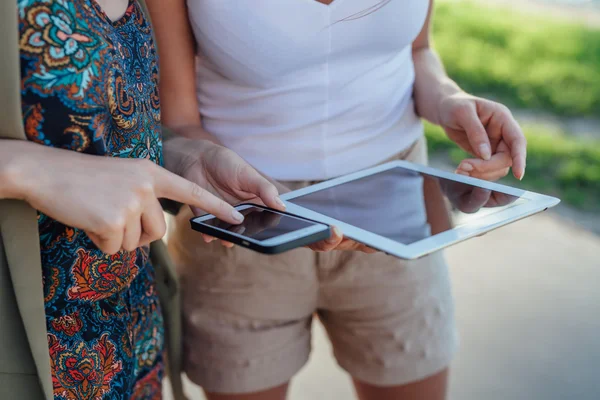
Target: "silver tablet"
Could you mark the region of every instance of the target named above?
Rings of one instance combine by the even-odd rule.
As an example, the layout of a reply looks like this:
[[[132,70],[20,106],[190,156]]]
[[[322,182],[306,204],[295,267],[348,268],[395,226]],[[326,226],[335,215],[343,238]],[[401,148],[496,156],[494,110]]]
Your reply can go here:
[[[287,212],[340,227],[345,236],[392,255],[405,259],[415,259],[472,237],[481,235],[494,229],[558,205],[559,199],[490,182],[446,172],[436,169],[403,161],[395,161],[281,195],[288,207]]]

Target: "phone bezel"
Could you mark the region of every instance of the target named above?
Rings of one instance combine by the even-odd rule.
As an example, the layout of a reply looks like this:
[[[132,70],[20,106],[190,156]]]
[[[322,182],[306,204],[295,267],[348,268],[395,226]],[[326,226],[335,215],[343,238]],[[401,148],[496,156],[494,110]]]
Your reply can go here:
[[[256,250],[259,248],[272,252],[274,249],[278,249],[285,245],[286,249],[277,252],[288,250],[293,244],[304,243],[297,246],[305,245],[310,243],[328,238],[330,235],[330,228],[327,224],[304,217],[266,207],[261,205],[246,203],[235,206],[236,210],[243,211],[252,208],[259,208],[271,212],[310,223],[312,225],[288,233],[264,240],[257,240],[244,235],[226,230],[212,225],[206,224],[206,221],[216,218],[214,215],[210,214],[194,217],[190,221],[193,229],[242,246],[252,248]]]

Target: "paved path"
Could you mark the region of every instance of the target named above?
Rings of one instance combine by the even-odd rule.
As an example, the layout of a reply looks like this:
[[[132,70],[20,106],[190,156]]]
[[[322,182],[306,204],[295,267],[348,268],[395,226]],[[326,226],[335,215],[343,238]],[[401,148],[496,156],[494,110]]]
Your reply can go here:
[[[461,333],[461,347],[453,369],[451,400],[600,400],[600,237],[564,223],[557,217],[549,213],[527,219],[451,248],[447,252],[452,271],[458,322]],[[332,359],[329,346],[321,328],[317,326],[315,330],[314,351],[310,361],[293,383],[290,396],[292,400],[344,400],[353,398],[348,379]],[[190,385],[190,400],[203,399],[198,389]]]

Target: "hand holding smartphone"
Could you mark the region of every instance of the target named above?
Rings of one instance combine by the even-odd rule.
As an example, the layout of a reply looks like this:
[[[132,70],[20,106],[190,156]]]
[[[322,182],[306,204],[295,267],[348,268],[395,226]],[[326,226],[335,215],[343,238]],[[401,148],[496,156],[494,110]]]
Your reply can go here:
[[[331,236],[330,226],[322,223],[262,206],[251,204],[242,204],[234,207],[246,217],[241,224],[235,225],[222,221],[211,215],[206,215],[190,219],[192,229],[211,236],[266,254],[277,254],[300,247],[309,245],[326,239]]]

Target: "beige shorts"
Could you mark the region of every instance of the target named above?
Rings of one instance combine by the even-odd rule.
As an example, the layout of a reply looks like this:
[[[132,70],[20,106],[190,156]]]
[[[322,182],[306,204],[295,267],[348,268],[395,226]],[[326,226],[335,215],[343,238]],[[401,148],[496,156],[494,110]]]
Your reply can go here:
[[[339,365],[356,379],[375,385],[401,385],[427,377],[447,368],[456,349],[456,337],[452,299],[447,268],[441,252],[417,261],[406,262],[380,253],[370,255],[356,252],[315,253],[307,249],[299,249],[276,256],[266,256],[241,248],[227,249],[217,243],[205,245],[199,234],[189,229],[190,212],[186,210],[178,216],[170,231],[169,247],[180,272],[183,299],[185,371],[191,380],[209,392],[238,393],[260,391],[289,381],[307,361],[311,348],[311,324],[313,316],[317,315],[327,330]],[[420,140],[401,158],[426,163],[425,144]],[[298,188],[309,184],[295,182],[287,184]]]

